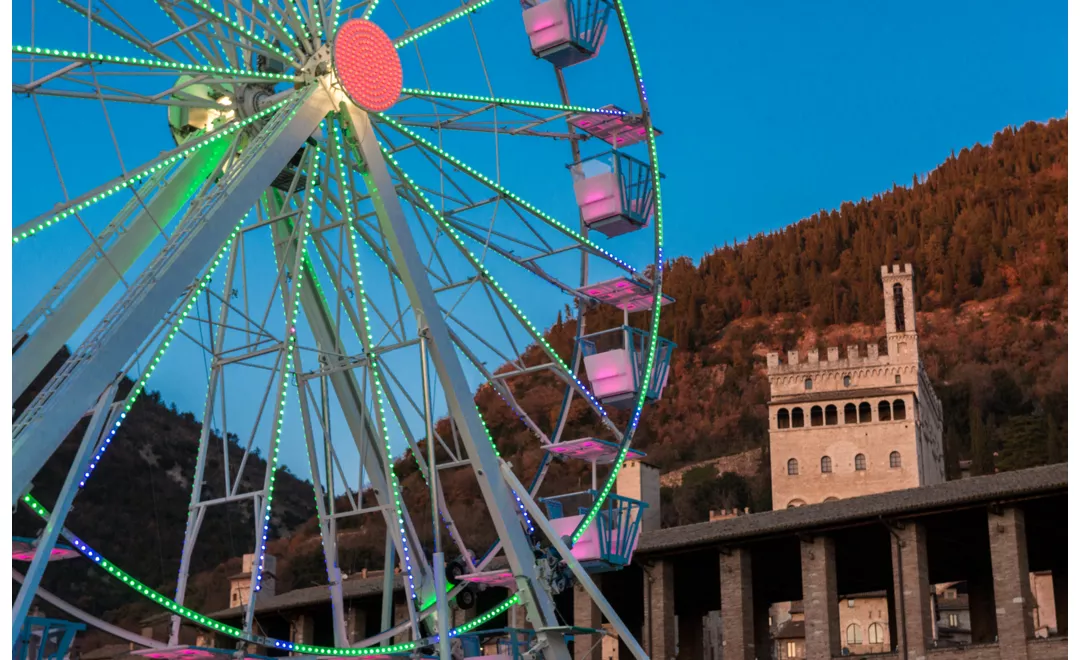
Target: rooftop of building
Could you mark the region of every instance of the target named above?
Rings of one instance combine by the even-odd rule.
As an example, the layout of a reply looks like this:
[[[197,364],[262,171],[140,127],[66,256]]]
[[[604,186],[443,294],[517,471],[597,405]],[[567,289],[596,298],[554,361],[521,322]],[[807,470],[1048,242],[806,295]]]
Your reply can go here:
[[[938,484],[759,513],[716,521],[663,529],[642,534],[636,553],[640,555],[677,551],[712,544],[736,544],[767,537],[789,534],[838,525],[851,525],[874,521],[884,516],[897,518],[910,517],[969,506],[1067,492],[1068,463],[1052,465],[946,482]]]
[[[788,620],[780,625],[774,637],[777,640],[800,639],[805,639],[805,621],[801,620],[797,621],[793,620]]]

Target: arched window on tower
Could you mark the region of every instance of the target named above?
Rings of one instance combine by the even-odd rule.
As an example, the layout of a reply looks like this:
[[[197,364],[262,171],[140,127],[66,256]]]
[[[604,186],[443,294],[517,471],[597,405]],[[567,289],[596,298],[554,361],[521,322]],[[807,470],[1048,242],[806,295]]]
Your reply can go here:
[[[896,283],[893,287],[894,315],[896,332],[906,332],[905,324],[904,299],[903,287],[900,283]]]
[[[791,424],[792,428],[800,428],[804,426],[804,416],[803,411],[801,407],[796,407],[791,410]]]
[[[814,427],[823,425],[823,412],[821,406],[812,406],[810,413],[810,425]]]
[[[788,410],[785,408],[780,408],[777,413],[777,427],[780,429],[786,429],[790,427],[790,416]]]
[[[867,632],[867,643],[872,644],[884,644],[884,629],[882,625],[875,622],[870,625]]]
[[[859,645],[862,643],[862,638],[860,626],[858,624],[852,623],[846,628],[846,642],[848,646]]]
[[[837,425],[838,423],[837,409],[835,405],[829,405],[825,406],[825,425]]]
[[[872,409],[870,403],[866,402],[862,402],[859,406],[859,423],[868,423],[872,421]]]
[[[906,411],[905,402],[902,400],[898,399],[893,402],[893,418],[896,420],[906,420]]]
[[[892,451],[889,456],[889,460],[890,468],[899,468],[902,466],[900,453],[897,451]]]
[[[860,453],[855,456],[854,461],[856,471],[866,471],[866,458],[864,454]]]
[[[832,464],[831,457],[827,456],[823,456],[821,459],[821,473],[832,473]]]
[[[891,421],[891,404],[887,401],[880,401],[878,407],[878,421]]]
[[[855,403],[847,403],[844,408],[844,424],[855,424],[858,422],[857,415],[857,409]]]
[[[798,462],[796,458],[791,458],[787,463],[787,471],[788,475],[793,476],[797,476],[799,472],[798,471]]]
[[[804,389],[807,390],[812,390],[813,386],[813,382],[811,378],[806,378],[804,381]]]

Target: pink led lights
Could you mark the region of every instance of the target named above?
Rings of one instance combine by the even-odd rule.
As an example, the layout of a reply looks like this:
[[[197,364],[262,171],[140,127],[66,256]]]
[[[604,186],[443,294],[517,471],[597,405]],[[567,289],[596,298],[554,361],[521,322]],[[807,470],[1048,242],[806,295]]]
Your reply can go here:
[[[403,77],[400,59],[392,42],[385,32],[374,23],[361,19],[352,19],[343,24],[334,38],[333,55],[334,68],[338,79],[349,98],[360,107],[370,112],[382,112],[392,107],[401,94]]]

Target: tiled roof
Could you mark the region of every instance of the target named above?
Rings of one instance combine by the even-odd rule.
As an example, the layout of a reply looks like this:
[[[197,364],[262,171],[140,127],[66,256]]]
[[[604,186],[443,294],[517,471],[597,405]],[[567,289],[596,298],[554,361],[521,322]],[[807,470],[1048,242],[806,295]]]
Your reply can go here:
[[[805,639],[805,621],[801,620],[797,621],[793,620],[789,620],[781,624],[773,639]]]
[[[1014,499],[1043,494],[1063,493],[1067,491],[1068,464],[1058,464],[946,482],[941,484],[851,498],[781,510],[758,513],[720,520],[659,530],[643,533],[635,554],[642,555],[717,543],[737,543],[774,535],[812,530],[820,527],[871,521],[883,516],[901,518],[967,505]]]

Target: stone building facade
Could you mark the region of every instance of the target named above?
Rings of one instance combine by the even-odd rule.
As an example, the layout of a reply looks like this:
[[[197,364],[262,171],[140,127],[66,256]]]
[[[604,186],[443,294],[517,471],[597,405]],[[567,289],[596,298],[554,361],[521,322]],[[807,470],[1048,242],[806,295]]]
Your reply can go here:
[[[945,481],[942,408],[920,360],[916,328],[912,266],[882,266],[887,352],[880,354],[878,344],[848,346],[842,358],[839,347],[830,347],[823,358],[816,349],[808,351],[804,360],[797,350],[789,352],[785,363],[776,352],[767,355],[767,374],[770,385],[770,457],[774,509],[935,484]]]

